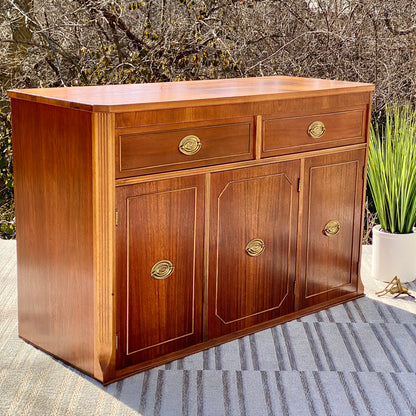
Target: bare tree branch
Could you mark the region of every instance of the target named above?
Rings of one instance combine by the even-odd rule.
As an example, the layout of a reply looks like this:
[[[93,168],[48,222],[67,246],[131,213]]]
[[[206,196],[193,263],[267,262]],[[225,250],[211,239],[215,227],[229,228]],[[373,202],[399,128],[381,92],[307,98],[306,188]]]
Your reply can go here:
[[[416,25],[413,26],[406,29],[398,29],[393,26],[392,20],[390,14],[386,10],[385,15],[385,21],[386,25],[390,32],[394,34],[395,35],[407,35],[416,32]]]

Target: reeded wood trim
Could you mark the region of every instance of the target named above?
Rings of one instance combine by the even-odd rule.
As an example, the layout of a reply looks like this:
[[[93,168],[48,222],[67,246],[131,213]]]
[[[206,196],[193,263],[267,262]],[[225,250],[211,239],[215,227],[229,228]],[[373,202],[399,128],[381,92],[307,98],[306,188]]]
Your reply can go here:
[[[262,140],[263,132],[263,119],[262,115],[258,115],[257,117],[256,115],[255,132],[256,130],[255,139],[255,159],[260,159],[262,155],[262,149],[263,143],[262,145],[263,139]]]
[[[94,231],[94,322],[94,377],[102,381],[108,380],[112,376],[115,366],[115,319],[114,296],[115,261],[115,204],[114,129],[115,122],[113,114],[103,113],[94,113],[92,117],[93,161]]]

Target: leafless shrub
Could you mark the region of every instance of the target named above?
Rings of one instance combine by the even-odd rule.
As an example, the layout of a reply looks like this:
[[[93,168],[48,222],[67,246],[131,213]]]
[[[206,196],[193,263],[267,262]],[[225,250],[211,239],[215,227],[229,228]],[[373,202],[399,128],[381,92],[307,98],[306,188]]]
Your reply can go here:
[[[153,82],[192,79],[286,75],[349,80],[375,83],[374,109],[378,112],[391,102],[416,102],[416,5],[414,0],[282,0],[144,0],[133,2],[125,0],[81,0],[67,1],[45,0],[0,0],[0,168],[0,188],[10,180],[11,164],[9,144],[10,135],[5,126],[9,105],[6,89],[15,88]],[[370,224],[373,219],[367,210],[367,220]]]
[[[0,76],[2,107],[7,110],[6,88],[164,81],[188,79],[257,76],[278,74],[374,82],[377,86],[374,103],[376,110],[393,101],[414,101],[416,86],[415,73],[416,59],[416,6],[413,0],[292,0],[153,0],[132,2],[121,0],[78,0],[70,2],[59,2],[51,0],[3,0],[0,4]]]

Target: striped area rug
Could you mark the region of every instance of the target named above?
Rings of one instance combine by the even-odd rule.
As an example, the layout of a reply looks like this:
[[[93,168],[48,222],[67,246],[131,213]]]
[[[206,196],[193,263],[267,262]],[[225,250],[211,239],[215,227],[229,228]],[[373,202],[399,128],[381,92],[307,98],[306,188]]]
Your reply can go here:
[[[14,241],[0,241],[0,416],[29,416],[150,415],[192,415],[199,416],[242,415],[265,416],[280,415],[416,415],[416,301],[410,298],[377,298],[373,292],[385,286],[369,278],[370,247],[364,247],[362,274],[367,293],[366,297],[323,311],[170,363],[105,387],[23,342],[17,337],[16,304],[16,262]],[[416,291],[416,283],[408,285]]]

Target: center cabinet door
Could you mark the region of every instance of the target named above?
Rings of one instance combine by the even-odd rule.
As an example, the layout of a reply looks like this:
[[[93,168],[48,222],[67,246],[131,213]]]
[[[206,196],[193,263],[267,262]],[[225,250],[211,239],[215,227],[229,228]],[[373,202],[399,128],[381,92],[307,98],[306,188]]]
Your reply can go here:
[[[118,211],[118,224],[116,228],[117,278],[117,330],[119,337],[117,360],[117,367],[121,368],[160,356],[202,342],[201,328],[204,226],[204,176],[193,176],[189,177],[118,187],[116,191],[116,207]]]
[[[298,204],[298,184],[300,164],[297,160],[249,168],[226,171],[212,174],[211,182],[210,231],[209,301],[208,337],[213,338],[252,326],[294,311],[294,284],[296,268],[296,251]]]

